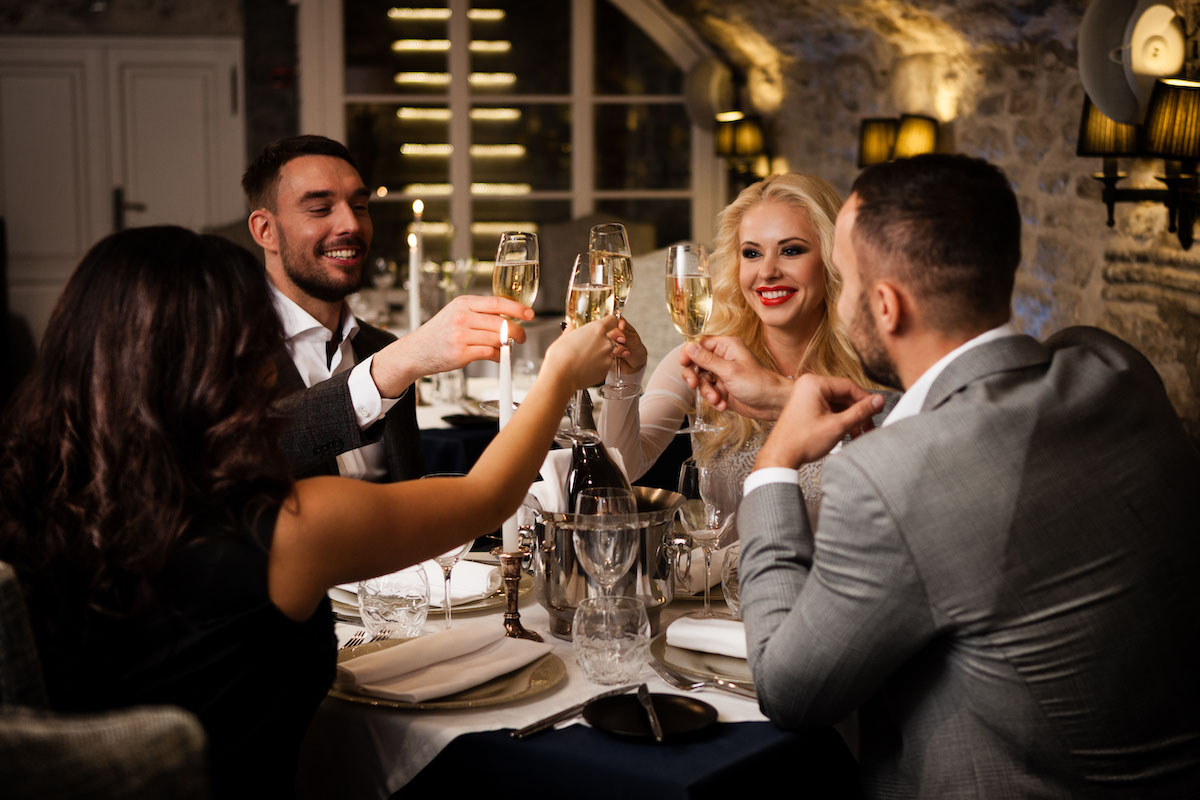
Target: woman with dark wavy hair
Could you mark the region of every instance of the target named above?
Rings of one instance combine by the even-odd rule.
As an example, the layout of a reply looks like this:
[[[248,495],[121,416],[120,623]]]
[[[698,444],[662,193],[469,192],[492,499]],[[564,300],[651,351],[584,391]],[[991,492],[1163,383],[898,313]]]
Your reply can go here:
[[[122,231],[101,241],[83,258],[54,310],[37,366],[10,407],[0,465],[0,557],[14,565],[25,588],[53,707],[70,710],[102,709],[145,703],[176,703],[198,714],[208,733],[215,796],[291,794],[299,741],[333,678],[336,645],[326,591],[329,586],[394,571],[494,529],[515,511],[536,474],[572,391],[602,380],[611,360],[611,318],[564,334],[547,352],[541,376],[516,414],[467,476],[382,485],[331,477],[292,481],[276,440],[281,420],[272,411],[275,355],[282,337],[262,268],[248,252],[221,239],[169,226]]]

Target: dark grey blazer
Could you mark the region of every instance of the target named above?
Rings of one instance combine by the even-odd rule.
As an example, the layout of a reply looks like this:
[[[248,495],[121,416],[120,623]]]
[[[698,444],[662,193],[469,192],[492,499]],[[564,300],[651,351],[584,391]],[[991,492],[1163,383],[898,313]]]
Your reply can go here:
[[[286,395],[278,405],[291,419],[292,423],[284,433],[282,444],[296,478],[338,474],[336,455],[382,440],[388,472],[387,479],[391,481],[414,479],[424,474],[415,409],[415,391],[411,388],[383,418],[365,430],[360,429],[352,406],[348,384],[350,370],[344,372],[307,389],[285,347],[281,347],[276,362],[279,387]],[[368,325],[359,320],[360,329],[351,343],[357,363],[394,341],[395,337],[386,331]]]
[[[815,541],[798,487],[772,483],[749,494],[740,510],[742,597],[752,667],[764,713],[786,728],[830,724],[859,708],[865,789],[872,797],[1200,797],[1200,462],[1148,361],[1122,342],[1096,329],[1073,328],[1042,344],[1024,336],[982,344],[954,361],[934,383],[921,414],[867,434],[825,462],[824,497]]]

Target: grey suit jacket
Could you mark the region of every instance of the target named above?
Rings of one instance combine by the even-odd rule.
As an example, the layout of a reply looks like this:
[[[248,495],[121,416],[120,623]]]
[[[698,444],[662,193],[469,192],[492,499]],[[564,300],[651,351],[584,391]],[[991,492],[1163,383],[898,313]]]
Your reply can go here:
[[[1155,371],[1137,352],[1099,330],[1067,329],[1044,345],[1024,336],[985,344],[956,359],[934,383],[921,414],[867,434],[825,462],[820,523],[814,539],[798,487],[774,483],[751,492],[740,508],[742,599],[751,661],[763,711],[784,728],[829,724],[859,708],[865,790],[876,797],[1200,797],[1200,459],[1178,422]]]
[[[296,478],[338,474],[336,455],[382,439],[389,481],[415,479],[424,474],[415,406],[415,391],[410,389],[383,418],[365,430],[360,429],[352,406],[348,384],[349,370],[307,389],[285,347],[281,347],[276,362],[279,388],[284,395],[278,406],[292,421],[283,434],[282,445]],[[360,328],[352,343],[357,364],[395,339],[394,335],[359,321]]]

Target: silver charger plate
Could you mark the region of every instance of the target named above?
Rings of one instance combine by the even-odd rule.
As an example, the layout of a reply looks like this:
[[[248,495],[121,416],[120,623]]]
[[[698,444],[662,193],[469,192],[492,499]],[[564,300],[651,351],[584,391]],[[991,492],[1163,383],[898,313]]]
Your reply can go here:
[[[499,705],[526,699],[548,692],[566,677],[565,663],[555,653],[549,653],[515,671],[499,676],[472,688],[448,696],[415,703],[410,703],[356,693],[334,688],[329,691],[329,696],[347,702],[381,708],[400,710],[459,710]],[[385,640],[342,649],[337,653],[339,662],[397,645],[408,640]]]
[[[665,631],[651,641],[650,650],[652,657],[661,663],[679,672],[704,680],[722,679],[750,689],[754,688],[752,673],[746,660],[729,656],[679,648],[667,644]]]

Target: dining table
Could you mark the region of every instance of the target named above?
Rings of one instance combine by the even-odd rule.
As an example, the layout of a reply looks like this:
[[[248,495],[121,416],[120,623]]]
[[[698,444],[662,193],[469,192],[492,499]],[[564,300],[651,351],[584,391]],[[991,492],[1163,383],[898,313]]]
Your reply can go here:
[[[543,693],[508,703],[456,710],[406,710],[368,705],[331,696],[322,701],[302,747],[297,785],[300,798],[366,798],[460,796],[473,789],[536,795],[545,791],[577,798],[652,797],[661,799],[723,797],[746,787],[746,780],[769,786],[773,780],[802,781],[812,796],[853,797],[857,795],[857,764],[840,735],[832,727],[787,733],[767,722],[756,701],[717,690],[684,691],[670,686],[646,662],[638,676],[653,693],[689,695],[716,708],[718,723],[698,735],[674,743],[616,736],[591,727],[579,717],[563,721],[556,729],[516,741],[510,732],[610,689],[589,680],[577,663],[571,642],[550,635],[548,614],[531,592],[521,597],[521,620],[526,628],[541,634],[565,667],[565,676]],[[701,606],[691,600],[678,600],[662,610],[662,631],[676,618]],[[454,625],[468,619],[486,619],[502,626],[502,608],[470,613],[454,612]],[[337,622],[338,642],[343,643],[361,629],[355,623]],[[440,631],[444,622],[431,614],[423,633]]]

